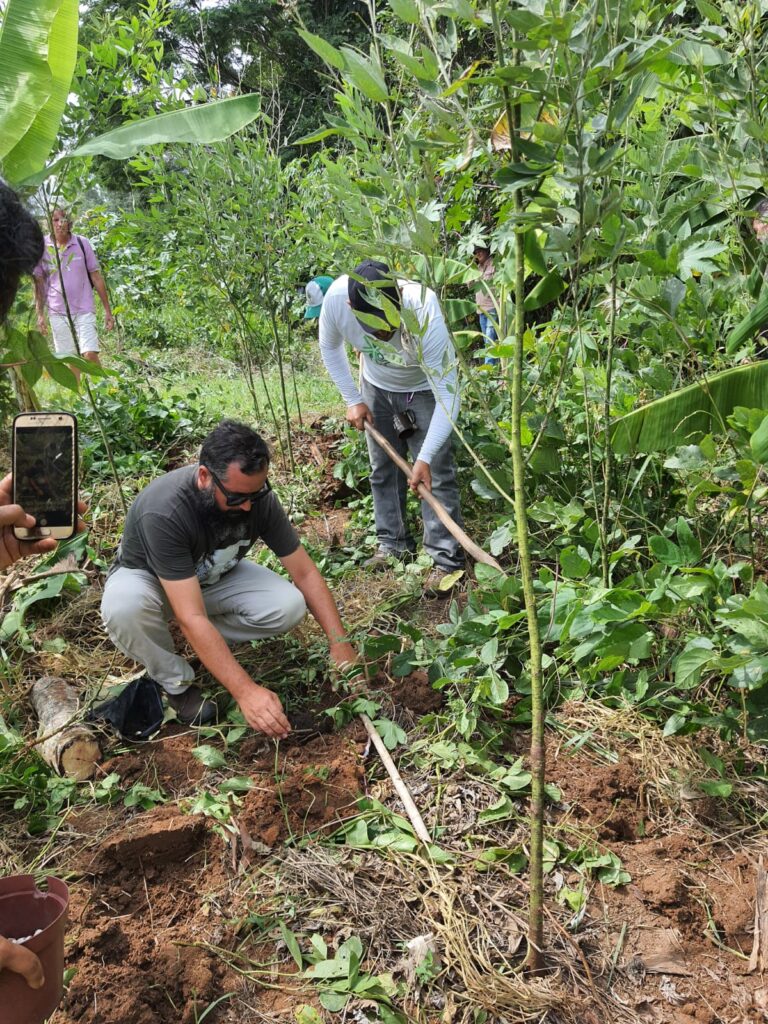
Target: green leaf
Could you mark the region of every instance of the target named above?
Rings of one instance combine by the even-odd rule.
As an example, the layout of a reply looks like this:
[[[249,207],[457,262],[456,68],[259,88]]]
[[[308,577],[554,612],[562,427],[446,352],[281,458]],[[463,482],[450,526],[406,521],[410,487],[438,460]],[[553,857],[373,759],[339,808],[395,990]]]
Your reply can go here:
[[[703,781],[698,784],[698,788],[707,795],[724,798],[731,796],[733,789],[733,785],[729,782],[722,780]]]
[[[761,463],[768,461],[768,415],[766,415],[757,429],[750,437],[750,447],[756,460]]]
[[[319,993],[319,1001],[322,1007],[331,1012],[337,1013],[344,1009],[349,999],[349,993],[327,991]],[[318,1014],[317,1021],[321,1023],[321,1019]]]
[[[333,46],[321,37],[302,29],[297,29],[297,33],[308,46],[326,63],[340,70],[345,69],[345,61],[340,51]]]
[[[673,668],[675,686],[681,689],[689,689],[695,687],[701,680],[703,669],[716,659],[712,642],[704,637],[697,637],[690,641],[679,655],[674,659]]]
[[[687,719],[683,714],[677,713],[673,713],[667,720],[664,726],[662,735],[666,737],[674,735],[684,727]]]
[[[507,820],[516,817],[518,812],[510,797],[504,795],[478,815],[478,823],[490,823]]]
[[[69,92],[77,55],[79,9],[78,0],[8,0],[0,40],[0,153],[4,174],[10,181],[17,182],[40,170],[54,145]]]
[[[695,565],[701,560],[701,545],[689,526],[687,522],[683,517],[679,517],[677,522],[676,531],[678,541],[683,558],[683,564],[690,566]]]
[[[296,935],[288,928],[282,920],[279,923],[279,928],[284,941],[299,970],[303,969],[304,963],[303,958]]]
[[[678,567],[684,564],[685,560],[679,547],[673,542],[662,536],[655,535],[650,538],[649,543],[649,548],[660,563],[672,567]]]
[[[218,787],[219,793],[227,793],[246,792],[255,787],[255,780],[251,777],[233,777],[223,781]]]
[[[388,750],[394,749],[398,744],[402,744],[406,742],[407,736],[403,729],[395,723],[387,719],[379,718],[372,722]]]
[[[227,762],[223,753],[218,749],[210,745],[201,745],[193,748],[192,753],[194,757],[207,767],[212,768],[221,768],[226,766]]]
[[[442,577],[438,584],[437,589],[442,592],[450,592],[452,589],[464,575],[464,570],[456,570],[455,572],[449,573]]]
[[[295,140],[294,145],[306,145],[314,143],[339,134],[343,134],[340,129],[334,127],[318,130],[310,133]]]
[[[768,391],[768,360],[731,369],[707,377],[706,384],[698,382],[646,405],[614,421],[611,430],[611,443],[616,453],[650,452],[664,450],[694,441],[708,433],[725,433],[725,420],[738,405],[763,409]]]
[[[513,849],[498,847],[490,847],[482,851],[477,858],[474,865],[477,871],[487,871],[494,864],[504,864],[511,872],[516,874],[524,871],[528,863],[528,859],[520,847]]]
[[[737,689],[746,690],[753,690],[761,688],[768,678],[768,657],[756,657],[735,669],[728,681],[730,685]]]
[[[323,1024],[323,1019],[317,1010],[309,1004],[303,1004],[296,1009],[294,1013],[296,1024]],[[323,995],[320,995],[320,1001],[324,1008],[331,1009],[327,1006],[323,1002]],[[345,995],[343,998],[345,1003],[348,997]]]
[[[442,304],[446,318],[450,324],[456,324],[468,317],[474,316],[476,309],[476,304],[474,300],[458,299],[445,299]]]
[[[560,563],[561,569],[564,575],[572,579],[582,579],[587,575],[591,568],[591,564],[586,552],[582,548],[571,545],[562,550],[560,557]]]
[[[731,355],[768,323],[768,292],[753,307],[749,312],[731,331],[726,339],[726,354]]]
[[[322,961],[309,967],[305,972],[305,977],[313,979],[333,979],[348,978],[350,965],[348,960],[338,958]]]
[[[381,68],[370,58],[348,47],[343,47],[341,51],[345,62],[344,72],[354,86],[367,97],[376,102],[385,102],[388,98],[388,92]]]
[[[480,661],[484,664],[489,666],[494,664],[498,658],[499,646],[498,638],[493,637],[483,645],[479,653]]]
[[[421,21],[418,7],[414,0],[389,0],[389,5],[392,10],[399,19],[409,24],[417,24]]]
[[[51,165],[40,175],[35,175],[23,184],[34,184],[46,177],[68,159],[102,155],[118,160],[130,158],[150,146],[156,144],[184,143],[207,144],[223,140],[243,128],[259,116],[261,101],[259,94],[249,94],[173,111],[127,124],[88,141]]]
[[[526,312],[534,311],[555,300],[567,287],[558,270],[554,269],[541,279],[525,298],[524,307]]]

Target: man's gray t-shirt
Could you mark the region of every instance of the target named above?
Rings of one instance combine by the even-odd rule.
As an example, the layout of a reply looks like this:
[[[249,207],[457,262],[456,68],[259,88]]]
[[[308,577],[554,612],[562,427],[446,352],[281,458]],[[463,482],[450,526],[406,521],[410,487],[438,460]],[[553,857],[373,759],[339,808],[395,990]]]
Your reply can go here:
[[[202,586],[214,584],[240,561],[259,538],[279,557],[288,556],[298,549],[300,540],[275,494],[271,492],[265,497],[252,503],[250,513],[232,517],[231,523],[214,521],[205,516],[198,499],[197,477],[198,465],[193,465],[174,470],[153,481],[137,496],[128,513],[115,567],[147,570],[163,580],[182,580],[196,576]]]

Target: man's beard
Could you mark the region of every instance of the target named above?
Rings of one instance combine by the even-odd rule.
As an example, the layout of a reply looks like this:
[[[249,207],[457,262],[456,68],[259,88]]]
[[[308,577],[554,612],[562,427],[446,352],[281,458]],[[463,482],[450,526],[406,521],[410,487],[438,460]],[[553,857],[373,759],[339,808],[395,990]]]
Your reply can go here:
[[[217,505],[215,495],[215,487],[212,482],[209,488],[197,489],[195,495],[198,511],[205,522],[213,531],[218,540],[223,541],[228,539],[235,540],[241,539],[244,535],[244,528],[249,519],[249,513],[237,508],[222,510]]]

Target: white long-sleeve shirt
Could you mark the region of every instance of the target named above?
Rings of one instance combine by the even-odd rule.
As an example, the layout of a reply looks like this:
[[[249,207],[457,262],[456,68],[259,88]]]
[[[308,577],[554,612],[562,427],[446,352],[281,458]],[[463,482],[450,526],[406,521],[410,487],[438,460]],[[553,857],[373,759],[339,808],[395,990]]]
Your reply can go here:
[[[345,348],[345,342],[363,354],[362,374],[369,383],[384,390],[399,393],[432,390],[437,403],[418,459],[428,464],[449,437],[460,408],[460,396],[457,379],[455,352],[435,292],[417,283],[404,280],[399,281],[403,310],[412,312],[419,326],[418,332],[407,330],[407,311],[401,328],[386,343],[366,332],[353,313],[348,300],[348,275],[341,275],[328,289],[322,305],[319,322],[320,351],[325,367],[348,406],[363,403],[364,399],[352,374]]]

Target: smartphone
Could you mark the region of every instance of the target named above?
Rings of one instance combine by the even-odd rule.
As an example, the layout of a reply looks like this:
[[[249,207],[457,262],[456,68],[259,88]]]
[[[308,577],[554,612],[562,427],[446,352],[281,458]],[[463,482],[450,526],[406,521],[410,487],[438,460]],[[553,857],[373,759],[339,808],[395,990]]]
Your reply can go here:
[[[61,412],[38,412],[17,414],[13,422],[13,500],[37,520],[34,528],[14,527],[14,536],[20,540],[33,540],[49,537],[59,540],[68,539],[75,533],[77,521],[77,421],[73,414]]]

